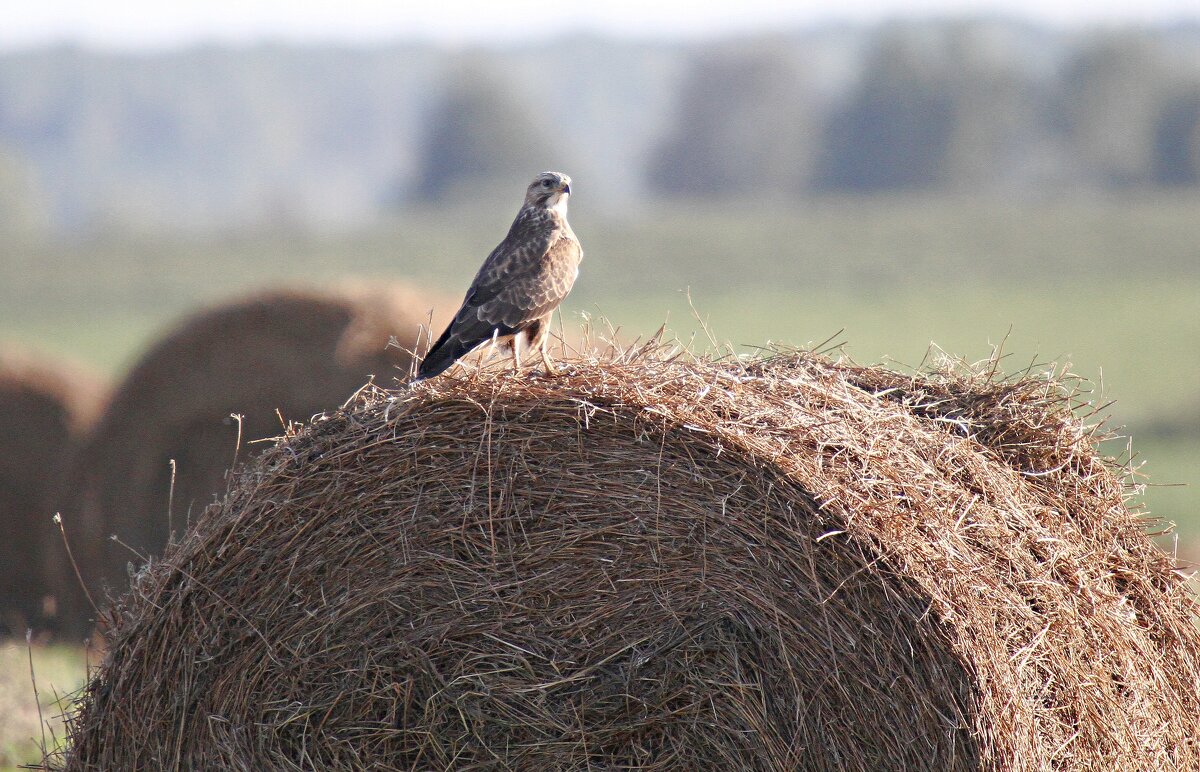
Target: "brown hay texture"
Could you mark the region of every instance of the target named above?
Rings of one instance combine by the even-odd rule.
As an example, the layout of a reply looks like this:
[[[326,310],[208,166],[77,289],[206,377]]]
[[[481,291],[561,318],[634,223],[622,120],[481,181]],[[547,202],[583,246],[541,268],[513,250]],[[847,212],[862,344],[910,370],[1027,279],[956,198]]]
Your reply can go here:
[[[909,376],[786,351],[757,360],[708,361],[643,352],[576,359],[561,379],[489,369],[437,379],[398,392],[370,391],[349,409],[321,419],[270,450],[162,561],[146,569],[112,613],[107,652],[72,723],[67,769],[334,769],[1179,770],[1200,768],[1200,637],[1186,584],[1126,506],[1121,471],[1100,458],[1067,385],[1053,378],[958,370]]]
[[[102,605],[108,592],[123,591],[128,585],[127,564],[143,562],[136,557],[160,554],[171,532],[182,534],[188,521],[227,489],[226,473],[236,459],[247,460],[270,445],[253,441],[283,434],[280,414],[287,420],[308,421],[314,414],[338,408],[373,375],[384,386],[409,373],[410,356],[403,348],[414,349],[421,324],[427,324],[431,299],[404,286],[375,289],[348,287],[332,291],[282,291],[265,293],[206,310],[184,321],[144,355],[119,386],[103,415],[70,464],[59,505],[81,573],[95,602]],[[95,614],[73,571],[55,563],[48,583],[60,600],[59,630],[79,634]],[[49,534],[64,553],[59,533]],[[402,348],[388,347],[393,336]]]
[[[51,525],[51,497],[72,441],[95,417],[107,388],[102,378],[73,363],[60,362],[16,347],[4,346],[0,348],[0,635],[23,634],[27,626],[36,625],[44,613],[44,588],[40,580],[44,551],[38,533]]]

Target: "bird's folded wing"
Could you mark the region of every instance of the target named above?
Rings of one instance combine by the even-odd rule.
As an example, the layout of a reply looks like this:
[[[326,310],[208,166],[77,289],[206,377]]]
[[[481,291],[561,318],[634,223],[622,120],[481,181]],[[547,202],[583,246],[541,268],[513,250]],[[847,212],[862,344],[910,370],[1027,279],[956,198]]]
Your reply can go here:
[[[498,327],[516,330],[554,310],[569,293],[576,276],[579,262],[579,244],[572,239],[561,238],[542,248],[540,254],[531,254],[522,248],[496,264],[504,268],[482,277],[485,281],[473,287],[455,321],[456,325],[475,327],[475,322],[487,327],[487,331]]]
[[[496,297],[515,277],[529,273],[543,259],[559,236],[549,215],[536,209],[526,208],[521,211],[506,237],[487,257],[472,281],[463,305],[464,310],[469,306],[478,307]]]

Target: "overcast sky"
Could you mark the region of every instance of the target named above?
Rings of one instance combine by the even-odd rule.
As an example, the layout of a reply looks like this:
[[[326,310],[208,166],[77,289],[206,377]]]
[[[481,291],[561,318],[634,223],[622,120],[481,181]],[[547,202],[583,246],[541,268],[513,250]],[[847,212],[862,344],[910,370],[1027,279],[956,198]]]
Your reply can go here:
[[[7,3],[0,22],[0,46],[10,48],[67,40],[104,48],[158,48],[203,41],[249,42],[266,40],[367,42],[400,38],[421,38],[453,43],[520,40],[579,30],[643,37],[694,37],[833,21],[871,21],[890,16],[968,15],[982,13],[1014,16],[1061,26],[1159,22],[1182,19],[1200,20],[1200,0],[881,0],[814,0],[806,3],[753,0],[702,2],[695,0],[557,0],[344,0],[319,4],[306,0],[119,0],[16,0]]]

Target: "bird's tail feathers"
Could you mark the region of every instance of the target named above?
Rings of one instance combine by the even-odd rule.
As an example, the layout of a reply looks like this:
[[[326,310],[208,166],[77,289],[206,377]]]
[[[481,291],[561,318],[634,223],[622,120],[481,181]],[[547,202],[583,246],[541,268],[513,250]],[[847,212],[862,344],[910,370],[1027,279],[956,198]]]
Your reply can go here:
[[[421,362],[414,382],[434,377],[445,371],[456,361],[479,345],[484,340],[468,341],[450,335],[448,329],[439,340],[430,349]]]

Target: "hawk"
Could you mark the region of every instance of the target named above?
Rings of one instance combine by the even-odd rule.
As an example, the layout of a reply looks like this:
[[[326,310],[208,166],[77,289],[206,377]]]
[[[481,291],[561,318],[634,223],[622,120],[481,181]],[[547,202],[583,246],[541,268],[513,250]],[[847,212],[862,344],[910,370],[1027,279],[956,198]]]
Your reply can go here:
[[[438,375],[467,353],[490,341],[510,349],[515,369],[520,367],[520,350],[523,342],[531,348],[537,348],[548,373],[557,374],[545,350],[552,313],[569,293],[577,276],[582,254],[581,246],[567,221],[567,204],[571,189],[569,176],[556,172],[543,172],[536,177],[527,189],[524,203],[504,239],[488,256],[479,270],[453,320],[423,358],[415,381]]]

